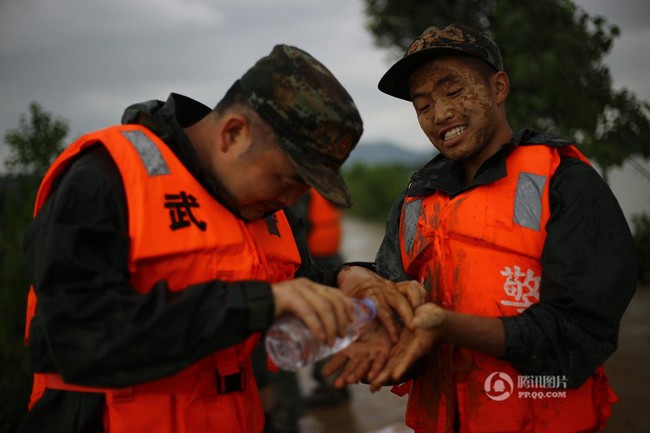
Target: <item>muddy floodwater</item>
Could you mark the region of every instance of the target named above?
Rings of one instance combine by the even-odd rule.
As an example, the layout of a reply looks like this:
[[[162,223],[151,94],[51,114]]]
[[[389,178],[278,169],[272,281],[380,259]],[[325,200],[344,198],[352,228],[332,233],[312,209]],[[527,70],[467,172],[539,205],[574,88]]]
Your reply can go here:
[[[619,344],[619,348],[605,364],[610,383],[620,399],[620,403],[613,406],[613,414],[604,432],[609,433],[650,433],[650,422],[647,417],[650,407],[650,284],[639,287],[622,321]],[[348,402],[331,408],[310,409],[300,421],[301,433],[404,433],[413,431],[406,427],[403,420],[406,400],[391,393],[388,387],[372,395],[364,384],[351,386],[352,396]],[[383,235],[383,226],[379,224],[369,224],[346,217],[344,223],[345,240],[343,246],[343,252],[347,260],[372,260]],[[302,391],[306,394],[315,386],[308,370],[299,372]]]

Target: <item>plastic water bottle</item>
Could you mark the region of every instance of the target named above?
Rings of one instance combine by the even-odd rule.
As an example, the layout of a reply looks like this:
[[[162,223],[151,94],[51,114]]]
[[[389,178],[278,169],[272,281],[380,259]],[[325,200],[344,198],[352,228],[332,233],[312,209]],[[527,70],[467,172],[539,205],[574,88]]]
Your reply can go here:
[[[371,299],[352,299],[354,306],[354,314],[346,329],[345,336],[336,338],[334,344],[330,346],[315,337],[301,320],[291,314],[280,318],[270,327],[266,334],[265,345],[267,353],[276,366],[282,370],[293,371],[297,370],[344,349],[359,337],[366,323],[373,319],[376,314],[376,305]]]

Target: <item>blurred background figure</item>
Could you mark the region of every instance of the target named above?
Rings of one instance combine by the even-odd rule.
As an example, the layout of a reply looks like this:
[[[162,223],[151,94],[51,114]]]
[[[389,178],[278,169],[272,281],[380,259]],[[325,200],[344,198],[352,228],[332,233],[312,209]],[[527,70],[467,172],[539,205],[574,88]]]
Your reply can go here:
[[[317,268],[326,269],[337,268],[343,264],[343,258],[341,254],[342,232],[342,211],[312,188],[292,208],[304,220],[307,237],[307,242],[312,257]],[[330,406],[345,402],[349,397],[348,387],[338,388],[333,387],[333,378],[330,380],[322,375],[321,368],[328,362],[327,358],[316,363],[312,369],[312,375],[318,384],[307,398],[307,405],[311,407]]]

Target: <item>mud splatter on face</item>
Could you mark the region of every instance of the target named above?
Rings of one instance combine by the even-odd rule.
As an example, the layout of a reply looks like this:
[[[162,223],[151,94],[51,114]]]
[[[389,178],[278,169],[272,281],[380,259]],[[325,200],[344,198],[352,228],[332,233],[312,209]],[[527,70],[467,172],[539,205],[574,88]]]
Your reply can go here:
[[[434,59],[422,65],[411,74],[410,86],[413,103],[421,128],[435,147],[444,155],[455,160],[471,164],[493,153],[493,148],[502,144],[494,142],[498,120],[495,94],[489,82],[464,57],[448,56]]]

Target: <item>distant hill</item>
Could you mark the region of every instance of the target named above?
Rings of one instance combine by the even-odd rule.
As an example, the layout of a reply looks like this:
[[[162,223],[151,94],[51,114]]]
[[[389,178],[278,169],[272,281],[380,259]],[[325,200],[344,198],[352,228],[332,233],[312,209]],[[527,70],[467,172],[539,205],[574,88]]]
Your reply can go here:
[[[360,142],[357,146],[351,153],[345,165],[350,166],[360,162],[371,165],[378,164],[400,163],[406,165],[414,165],[419,166],[423,165],[431,159],[436,154],[434,150],[427,153],[420,153],[410,150],[404,148],[389,142]]]

